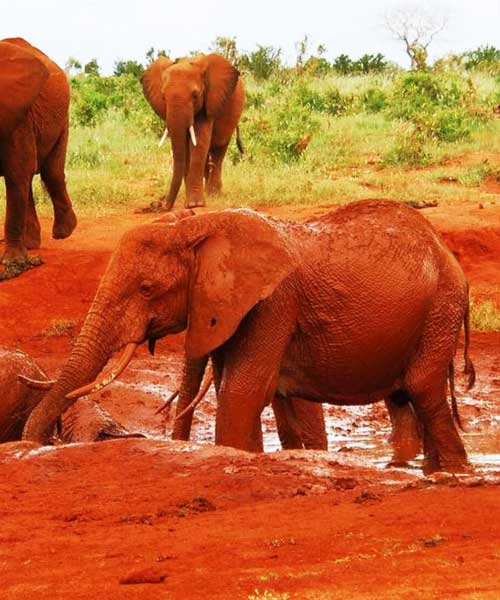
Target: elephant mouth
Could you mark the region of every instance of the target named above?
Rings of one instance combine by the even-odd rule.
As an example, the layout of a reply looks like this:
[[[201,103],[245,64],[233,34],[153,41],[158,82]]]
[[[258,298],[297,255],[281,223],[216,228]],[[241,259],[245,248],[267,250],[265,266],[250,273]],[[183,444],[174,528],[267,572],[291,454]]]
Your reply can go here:
[[[170,327],[163,325],[159,322],[157,320],[153,319],[150,323],[147,329],[146,335],[146,339],[148,343],[148,349],[151,355],[154,355],[155,349],[156,341],[170,334],[178,333],[185,328],[182,326],[178,326]]]

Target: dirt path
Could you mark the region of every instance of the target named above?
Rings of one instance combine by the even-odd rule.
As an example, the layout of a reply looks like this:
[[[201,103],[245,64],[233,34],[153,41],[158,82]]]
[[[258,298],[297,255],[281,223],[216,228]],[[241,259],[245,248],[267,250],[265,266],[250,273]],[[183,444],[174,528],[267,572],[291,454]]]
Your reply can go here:
[[[388,459],[388,423],[382,408],[350,410],[328,409],[330,453],[282,452],[257,456],[211,446],[214,408],[212,394],[196,416],[194,434],[202,445],[165,442],[165,423],[155,412],[178,382],[183,335],[161,340],[154,359],[143,349],[120,381],[101,393],[100,400],[126,427],[146,433],[150,440],[125,440],[37,451],[23,444],[0,446],[0,600],[124,598],[194,600],[376,598],[498,598],[500,594],[500,453],[500,334],[473,334],[472,352],[478,372],[478,384],[471,395],[460,397],[460,409],[469,430],[464,438],[477,471],[473,477],[422,479],[418,469],[403,470],[379,468]],[[29,351],[51,375],[56,376],[86,313],[110,253],[122,233],[135,224],[151,220],[146,214],[81,221],[76,234],[62,243],[44,238],[44,266],[0,285],[0,344]],[[500,305],[500,206],[483,209],[465,204],[425,210],[462,262],[477,299],[492,299]],[[273,215],[300,219],[327,211],[328,206],[274,208]],[[268,448],[274,448],[272,418],[264,418]],[[45,233],[51,229],[46,220],[41,224]]]

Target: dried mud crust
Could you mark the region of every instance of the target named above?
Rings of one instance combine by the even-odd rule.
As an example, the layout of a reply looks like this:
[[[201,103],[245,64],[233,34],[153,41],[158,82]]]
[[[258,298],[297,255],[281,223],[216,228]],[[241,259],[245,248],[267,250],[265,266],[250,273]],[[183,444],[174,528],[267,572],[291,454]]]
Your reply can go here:
[[[327,452],[286,452],[269,455],[253,455],[227,448],[203,447],[193,444],[130,439],[41,450],[22,444],[9,444],[0,449],[0,559],[3,592],[8,600],[113,598],[246,599],[257,589],[289,594],[288,598],[405,598],[466,597],[473,589],[479,596],[493,598],[500,585],[499,561],[500,533],[498,523],[489,517],[500,510],[500,479],[496,476],[459,478],[443,476],[424,480],[397,470],[377,471],[358,464],[354,459],[333,460]]]
[[[328,408],[331,453],[281,453],[258,456],[210,446],[215,408],[209,398],[196,414],[194,432],[207,445],[170,443],[164,439],[128,440],[41,450],[28,443],[0,446],[0,599],[147,598],[247,600],[249,596],[280,599],[381,598],[497,598],[500,587],[500,523],[493,516],[500,513],[499,464],[466,479],[443,477],[423,479],[418,471],[372,468],[376,451],[384,461],[389,452],[387,437],[389,425],[382,407],[351,413]],[[131,215],[82,220],[72,237],[60,243],[44,237],[40,254],[47,264],[0,284],[0,344],[28,351],[51,376],[56,376],[88,309],[109,256],[122,233],[134,225],[152,220],[151,215]],[[99,400],[122,424],[161,439],[165,434],[164,423],[155,412],[179,381],[183,339],[182,334],[159,341],[154,359],[142,347],[137,358],[116,384],[100,393]],[[477,299],[492,299],[500,305],[500,206],[481,209],[466,203],[425,209],[463,265]],[[470,431],[464,436],[473,458],[499,451],[500,334],[473,334],[472,350],[479,381],[469,397],[460,398],[460,411]],[[333,206],[273,208],[273,216],[302,219],[324,213]],[[488,445],[474,455],[473,445],[477,440]],[[272,418],[265,417],[265,430],[274,428]]]

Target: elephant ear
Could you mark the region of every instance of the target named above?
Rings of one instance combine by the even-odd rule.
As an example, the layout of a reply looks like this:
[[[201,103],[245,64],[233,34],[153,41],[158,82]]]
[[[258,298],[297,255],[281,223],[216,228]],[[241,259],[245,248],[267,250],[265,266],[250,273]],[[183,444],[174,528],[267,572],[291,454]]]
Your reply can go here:
[[[205,69],[205,74],[207,85],[205,104],[206,112],[209,117],[215,117],[223,108],[226,101],[234,92],[240,73],[232,64],[219,54],[213,53],[199,59]]]
[[[198,358],[217,348],[233,335],[245,315],[260,301],[268,297],[294,268],[294,262],[282,233],[264,217],[250,211],[225,211],[190,218],[178,224],[189,244],[195,248],[196,265],[191,283],[186,342],[186,357]]]
[[[160,118],[164,120],[166,119],[166,106],[164,97],[162,91],[162,78],[164,70],[172,64],[171,60],[165,57],[160,57],[150,65],[144,72],[141,78],[141,82],[144,94],[153,109]]]
[[[6,136],[18,126],[38,96],[49,75],[48,70],[39,59],[27,52],[11,44],[5,43],[0,43],[0,137]]]

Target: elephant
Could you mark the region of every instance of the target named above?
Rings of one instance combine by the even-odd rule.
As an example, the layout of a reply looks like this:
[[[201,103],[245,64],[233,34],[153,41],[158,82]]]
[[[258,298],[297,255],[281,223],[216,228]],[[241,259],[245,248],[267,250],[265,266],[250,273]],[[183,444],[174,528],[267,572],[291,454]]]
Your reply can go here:
[[[245,101],[244,85],[237,69],[221,55],[214,53],[172,61],[165,57],[160,57],[145,70],[141,80],[145,97],[158,116],[166,122],[165,137],[168,132],[171,138],[173,161],[173,173],[167,198],[159,202],[159,208],[172,210],[184,176],[186,191],[186,208],[206,206],[202,180],[206,179],[206,191],[209,195],[220,193],[222,186],[222,164],[231,138],[238,125]],[[239,135],[237,135],[238,148],[243,151]]]
[[[276,423],[278,435],[283,449],[304,449],[327,450],[328,446],[322,403],[312,402],[299,398],[275,396],[271,403]],[[215,378],[211,369],[207,368],[208,356],[195,360],[185,360],[183,367],[183,375],[179,390],[175,392],[160,410],[168,408],[173,400],[178,396],[172,434],[172,439],[189,440],[194,410],[206,393],[213,381],[218,395],[222,374],[216,373]],[[399,404],[394,400],[385,398],[385,404],[391,421],[392,429],[390,439],[393,454],[388,465],[397,466],[404,466],[417,457],[421,450],[421,432],[417,418],[409,403]]]
[[[33,360],[30,356],[23,352],[0,347],[0,443],[20,440],[25,423],[30,413],[40,402],[51,385],[45,373]],[[107,411],[88,398],[82,398],[71,407],[59,420],[51,435],[60,442],[67,443],[96,441],[119,437],[129,437],[138,435],[129,433],[122,425],[115,421]]]
[[[53,238],[60,239],[68,237],[76,226],[77,222],[65,184],[65,160],[68,137],[69,119],[68,115],[70,91],[65,73],[43,53],[22,38],[10,38],[0,41],[0,87],[2,91],[0,99],[0,175],[5,179],[7,202],[5,225],[5,249],[2,260],[5,267],[0,279],[6,279],[42,262],[40,258],[28,255],[27,250],[40,247],[40,225],[36,212],[32,188],[32,178],[39,172],[53,203],[54,213]]]
[[[46,441],[56,420],[76,399],[103,387],[117,377],[131,360],[137,346],[147,341],[151,351],[159,338],[186,330],[185,351],[188,360],[210,355],[216,372],[221,373],[216,422],[216,443],[250,451],[262,451],[261,410],[276,395],[334,404],[369,404],[388,397],[400,404],[410,403],[423,428],[424,473],[444,470],[459,472],[471,469],[447,399],[448,378],[453,382],[455,352],[462,325],[465,331],[464,357],[469,386],[474,383],[474,369],[469,354],[469,309],[468,284],[460,265],[429,222],[417,210],[394,201],[370,200],[353,202],[305,223],[283,223],[247,209],[227,210],[201,214],[172,223],[154,223],[137,226],[125,234],[112,255],[80,333],[57,382],[30,415],[23,434],[26,440]],[[116,363],[101,373],[110,357],[117,351],[123,351]],[[452,393],[452,405],[456,413],[456,399]]]

